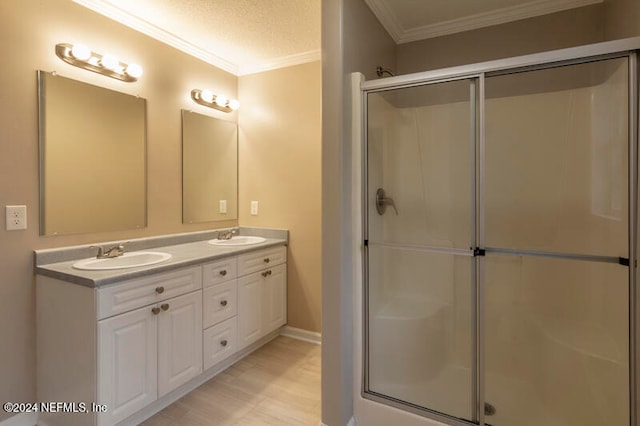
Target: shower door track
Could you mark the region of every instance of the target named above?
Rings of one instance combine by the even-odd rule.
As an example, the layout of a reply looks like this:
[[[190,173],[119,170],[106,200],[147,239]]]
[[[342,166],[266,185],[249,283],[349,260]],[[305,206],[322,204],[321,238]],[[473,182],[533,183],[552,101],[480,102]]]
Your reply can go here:
[[[638,163],[640,159],[638,149],[638,56],[636,52],[640,51],[640,37],[619,40],[494,61],[366,81],[361,84],[361,96],[353,101],[362,102],[363,124],[363,144],[365,160],[362,167],[363,197],[362,203],[363,267],[363,324],[362,397],[454,426],[478,425],[491,426],[484,420],[484,333],[483,329],[484,303],[483,264],[480,259],[486,253],[520,256],[542,257],[619,264],[629,268],[629,426],[640,426],[638,414],[640,372],[637,365],[639,353],[640,328],[637,323],[640,319],[640,293],[637,289],[636,276],[638,242],[637,224],[640,220],[638,208]],[[484,107],[484,77],[579,64],[627,56],[629,63],[629,163],[628,201],[629,233],[628,258],[574,253],[562,253],[504,248],[484,247]],[[472,97],[472,109],[475,115],[473,122],[476,128],[472,143],[475,160],[472,165],[474,181],[472,192],[476,207],[473,213],[472,238],[477,248],[463,249],[406,244],[382,243],[371,243],[368,238],[367,167],[367,94],[428,84],[448,82],[468,79],[477,92]],[[473,400],[474,408],[471,421],[455,417],[369,390],[368,383],[368,284],[368,253],[370,245],[416,251],[446,253],[455,255],[477,257],[476,262],[472,262],[476,285],[473,292],[475,304],[472,314],[475,319],[473,374]]]

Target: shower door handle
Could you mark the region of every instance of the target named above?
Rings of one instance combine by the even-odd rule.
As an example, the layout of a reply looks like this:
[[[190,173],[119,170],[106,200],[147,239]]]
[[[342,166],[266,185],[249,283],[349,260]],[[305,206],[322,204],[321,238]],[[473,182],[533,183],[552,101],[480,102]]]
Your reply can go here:
[[[387,206],[391,206],[395,212],[398,216],[398,211],[392,198],[386,196],[385,189],[379,188],[376,192],[376,209],[379,215],[384,215]]]

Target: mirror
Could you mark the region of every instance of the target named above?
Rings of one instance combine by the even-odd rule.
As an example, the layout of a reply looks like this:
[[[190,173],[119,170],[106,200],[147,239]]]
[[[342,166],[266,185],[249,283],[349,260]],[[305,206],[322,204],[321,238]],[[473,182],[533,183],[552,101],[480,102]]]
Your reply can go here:
[[[196,223],[237,219],[238,160],[237,123],[218,119],[182,109],[183,157],[183,223]]]
[[[40,154],[40,235],[52,235],[102,232],[146,227],[146,100],[138,97],[95,86],[38,70]]]

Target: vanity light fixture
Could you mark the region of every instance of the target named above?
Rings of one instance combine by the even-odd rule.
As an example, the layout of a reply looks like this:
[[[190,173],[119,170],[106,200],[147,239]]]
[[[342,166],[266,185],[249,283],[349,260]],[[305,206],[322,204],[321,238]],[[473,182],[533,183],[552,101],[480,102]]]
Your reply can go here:
[[[127,82],[136,82],[143,72],[141,65],[136,64],[127,64],[120,61],[117,57],[108,54],[102,55],[92,51],[87,46],[80,44],[75,44],[61,43],[56,45],[55,50],[57,56],[69,64]]]
[[[240,105],[238,100],[234,99],[229,99],[223,95],[216,95],[208,90],[193,89],[191,92],[191,97],[196,103],[228,113],[237,110]]]

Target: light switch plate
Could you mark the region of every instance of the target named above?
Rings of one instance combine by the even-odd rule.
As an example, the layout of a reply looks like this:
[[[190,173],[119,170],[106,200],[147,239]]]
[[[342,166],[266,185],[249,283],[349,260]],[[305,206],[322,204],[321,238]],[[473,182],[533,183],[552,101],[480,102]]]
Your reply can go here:
[[[27,229],[27,213],[25,205],[9,205],[5,206],[6,214],[6,230],[23,230]]]
[[[219,200],[219,213],[222,214],[226,214],[227,212],[227,200]]]
[[[250,214],[253,215],[258,215],[258,201],[251,201]]]

